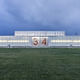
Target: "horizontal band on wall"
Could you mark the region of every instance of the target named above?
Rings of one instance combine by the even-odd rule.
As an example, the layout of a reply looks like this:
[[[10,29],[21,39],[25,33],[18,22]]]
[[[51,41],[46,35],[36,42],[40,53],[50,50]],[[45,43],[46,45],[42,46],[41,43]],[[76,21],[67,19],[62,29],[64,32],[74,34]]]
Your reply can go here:
[[[29,40],[0,40],[0,42],[29,42]]]
[[[52,40],[50,41],[55,43],[56,42],[66,42],[64,43],[68,42],[72,42],[79,43],[80,41],[80,40]]]

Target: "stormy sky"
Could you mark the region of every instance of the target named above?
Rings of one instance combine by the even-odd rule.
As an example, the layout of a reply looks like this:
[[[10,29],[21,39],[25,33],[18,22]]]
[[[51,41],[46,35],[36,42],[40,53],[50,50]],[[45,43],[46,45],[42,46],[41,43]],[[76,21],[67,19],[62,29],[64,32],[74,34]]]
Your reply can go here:
[[[21,31],[24,30],[37,30],[42,31],[47,30],[60,31],[64,31],[67,33],[65,34],[72,35],[80,35],[80,0],[0,0],[0,35],[11,35],[9,34],[13,35],[14,31],[21,30]]]

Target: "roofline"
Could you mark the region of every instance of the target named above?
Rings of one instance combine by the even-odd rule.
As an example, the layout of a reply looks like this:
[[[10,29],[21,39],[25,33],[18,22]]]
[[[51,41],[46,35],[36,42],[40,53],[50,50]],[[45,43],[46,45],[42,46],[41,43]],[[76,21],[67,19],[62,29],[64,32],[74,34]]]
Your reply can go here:
[[[17,32],[32,32],[30,31],[14,31]],[[49,32],[64,32],[66,31],[50,31]],[[43,31],[39,31],[40,32],[43,32],[45,31]],[[33,31],[36,32],[39,32],[38,31]],[[48,32],[48,31],[46,31],[44,32],[47,32]]]

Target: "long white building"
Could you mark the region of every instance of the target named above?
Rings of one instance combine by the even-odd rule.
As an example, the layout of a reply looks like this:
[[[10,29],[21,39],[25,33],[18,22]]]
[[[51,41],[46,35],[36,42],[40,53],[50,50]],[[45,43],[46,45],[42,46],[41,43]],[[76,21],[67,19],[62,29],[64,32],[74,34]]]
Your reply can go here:
[[[44,48],[45,46],[45,48],[50,47],[54,47],[52,48],[57,47],[80,47],[80,36],[66,36],[65,32],[63,31],[15,31],[15,32],[14,36],[0,36],[0,47],[3,48],[42,48],[40,47]]]

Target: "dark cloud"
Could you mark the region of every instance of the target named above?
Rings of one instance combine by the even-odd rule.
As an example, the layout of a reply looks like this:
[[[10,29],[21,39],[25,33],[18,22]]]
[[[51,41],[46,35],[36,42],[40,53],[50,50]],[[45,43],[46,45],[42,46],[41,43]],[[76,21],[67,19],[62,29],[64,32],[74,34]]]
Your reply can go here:
[[[80,24],[80,1],[78,0],[0,0],[0,21],[4,22],[10,30],[36,30],[34,29],[39,30],[64,30],[68,33],[71,34],[75,34],[73,33],[78,32],[79,34]],[[6,26],[1,23],[0,25]]]

